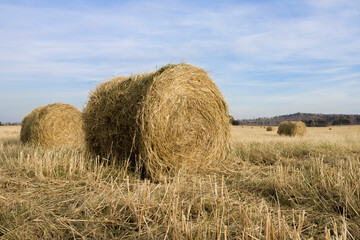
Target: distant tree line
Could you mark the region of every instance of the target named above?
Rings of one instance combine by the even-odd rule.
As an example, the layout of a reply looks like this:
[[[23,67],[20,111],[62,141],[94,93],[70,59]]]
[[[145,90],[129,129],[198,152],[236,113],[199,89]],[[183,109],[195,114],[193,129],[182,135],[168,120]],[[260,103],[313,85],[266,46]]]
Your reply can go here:
[[[352,114],[322,114],[300,113],[278,116],[270,118],[263,118],[249,119],[237,120],[231,117],[231,123],[234,125],[242,125],[265,126],[275,126],[279,125],[283,121],[301,121],[305,123],[309,127],[324,127],[334,125],[360,125],[360,115]]]
[[[332,125],[351,125],[351,121],[348,119],[341,119],[337,120],[334,120]]]
[[[14,123],[8,122],[2,123],[0,120],[0,126],[14,126],[21,125],[21,123]]]
[[[230,116],[230,123],[235,126],[240,125],[240,120],[235,120],[234,117],[233,118],[230,114],[229,118]]]

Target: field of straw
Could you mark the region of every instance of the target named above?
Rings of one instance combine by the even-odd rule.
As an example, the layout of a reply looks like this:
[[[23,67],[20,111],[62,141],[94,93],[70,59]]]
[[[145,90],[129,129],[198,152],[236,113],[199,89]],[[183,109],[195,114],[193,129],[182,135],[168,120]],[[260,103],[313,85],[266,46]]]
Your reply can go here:
[[[271,132],[262,127],[244,127],[238,126],[231,129],[232,139],[232,153],[223,164],[200,174],[188,174],[184,171],[180,171],[165,182],[157,183],[142,179],[125,169],[121,169],[98,159],[92,159],[83,149],[63,148],[48,150],[20,144],[20,127],[0,127],[0,239],[202,239],[360,239],[360,126],[323,128],[308,128],[305,137],[289,137],[276,135],[277,127]]]

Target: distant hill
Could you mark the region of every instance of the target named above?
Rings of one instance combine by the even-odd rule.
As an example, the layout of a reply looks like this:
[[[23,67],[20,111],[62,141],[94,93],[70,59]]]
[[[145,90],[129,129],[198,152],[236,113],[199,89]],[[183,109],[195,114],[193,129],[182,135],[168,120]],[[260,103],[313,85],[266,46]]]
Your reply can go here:
[[[303,113],[299,113],[277,116],[269,118],[258,118],[254,119],[232,120],[233,125],[249,125],[262,126],[269,125],[274,126],[278,125],[283,121],[302,121],[308,126],[324,127],[332,125],[360,125],[360,114],[323,114]]]

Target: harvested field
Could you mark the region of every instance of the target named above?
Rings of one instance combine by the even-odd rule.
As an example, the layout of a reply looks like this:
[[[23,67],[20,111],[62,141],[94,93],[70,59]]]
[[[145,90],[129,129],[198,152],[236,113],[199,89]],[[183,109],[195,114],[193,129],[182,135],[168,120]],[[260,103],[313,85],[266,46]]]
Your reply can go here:
[[[20,127],[0,127],[0,239],[112,239],[312,239],[357,239],[360,234],[360,185],[358,181],[360,177],[360,126],[325,128],[308,128],[307,133],[304,137],[289,137],[277,135],[276,130],[269,132],[261,128],[246,127],[232,127],[232,152],[230,157],[221,165],[200,174],[189,174],[185,171],[180,171],[165,182],[159,183],[143,180],[133,172],[115,168],[91,158],[84,152],[70,148],[63,149],[59,151],[42,149],[27,145],[22,145],[19,140]]]

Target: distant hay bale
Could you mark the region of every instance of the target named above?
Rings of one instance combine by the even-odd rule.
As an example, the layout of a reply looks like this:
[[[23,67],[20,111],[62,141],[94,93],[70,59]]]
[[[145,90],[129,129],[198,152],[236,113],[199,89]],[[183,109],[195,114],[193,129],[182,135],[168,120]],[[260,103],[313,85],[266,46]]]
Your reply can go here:
[[[204,170],[212,165],[217,164],[227,156],[229,149],[230,126],[229,121],[228,107],[221,93],[213,81],[203,69],[182,63],[180,64],[170,64],[152,73],[136,75],[125,78],[116,77],[109,81],[100,84],[91,94],[83,115],[86,144],[89,151],[95,154],[122,162],[129,159],[131,166],[140,171],[147,177],[158,180],[174,173],[182,166],[190,172],[198,172]]]
[[[49,104],[49,105],[36,108],[22,120],[22,123],[20,135],[20,140],[24,143],[29,143],[48,148],[60,146],[72,146],[79,147],[84,144],[83,123],[80,110],[68,104],[59,103]]]
[[[266,129],[266,131],[273,131],[273,127],[272,126],[268,126]]]
[[[329,128],[329,130],[332,130],[332,128]]]
[[[289,121],[284,121],[280,123],[277,133],[280,135],[293,136],[304,136],[306,133],[306,126],[303,122]]]

